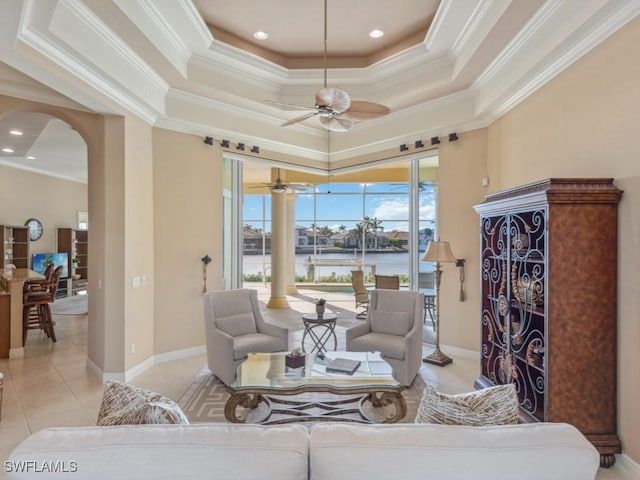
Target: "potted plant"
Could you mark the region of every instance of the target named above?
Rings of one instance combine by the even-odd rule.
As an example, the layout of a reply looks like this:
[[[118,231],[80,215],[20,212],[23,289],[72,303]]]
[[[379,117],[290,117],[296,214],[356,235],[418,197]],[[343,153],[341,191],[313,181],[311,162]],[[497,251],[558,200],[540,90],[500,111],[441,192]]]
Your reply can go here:
[[[326,299],[320,298],[319,298],[315,300],[316,309],[316,313],[318,317],[318,318],[322,318],[323,315],[325,310]]]
[[[76,273],[76,269],[78,266],[80,262],[80,260],[78,256],[74,256],[72,259],[72,266],[73,264],[72,271],[72,280],[76,280],[80,278],[80,275]]]

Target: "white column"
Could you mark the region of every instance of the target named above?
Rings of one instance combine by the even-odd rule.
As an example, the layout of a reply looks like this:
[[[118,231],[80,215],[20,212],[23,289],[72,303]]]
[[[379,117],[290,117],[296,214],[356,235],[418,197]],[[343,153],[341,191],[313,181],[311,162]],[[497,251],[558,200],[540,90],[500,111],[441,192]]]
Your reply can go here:
[[[287,274],[286,253],[286,196],[285,192],[272,192],[271,196],[272,220],[271,253],[271,296],[267,305],[268,308],[290,308],[285,293],[285,286]]]
[[[296,194],[291,194],[287,193],[286,196],[286,252],[286,277],[285,290],[287,295],[294,295],[298,293],[295,281],[296,271],[295,258],[296,260],[295,215],[295,208]]]

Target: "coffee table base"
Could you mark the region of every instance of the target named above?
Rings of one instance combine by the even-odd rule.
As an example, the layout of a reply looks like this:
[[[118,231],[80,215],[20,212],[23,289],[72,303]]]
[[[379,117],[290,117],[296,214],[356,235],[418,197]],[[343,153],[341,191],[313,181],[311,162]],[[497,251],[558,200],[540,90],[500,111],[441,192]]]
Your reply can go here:
[[[339,421],[359,423],[395,423],[401,420],[407,413],[406,401],[399,391],[383,391],[381,392],[369,392],[362,395],[352,395],[348,397],[334,400],[320,401],[310,401],[282,398],[281,394],[274,396],[260,393],[244,392],[232,392],[225,406],[225,418],[231,423],[246,423],[246,419],[237,416],[237,408],[254,409],[261,403],[265,404],[267,411],[263,418],[253,423],[266,424],[283,424],[299,422],[324,421]],[[393,414],[378,422],[365,413],[365,407],[368,402],[375,408],[393,407]],[[273,414],[291,415],[287,418],[270,420]],[[358,415],[358,417],[349,417],[345,415]],[[316,412],[322,410],[321,414]]]

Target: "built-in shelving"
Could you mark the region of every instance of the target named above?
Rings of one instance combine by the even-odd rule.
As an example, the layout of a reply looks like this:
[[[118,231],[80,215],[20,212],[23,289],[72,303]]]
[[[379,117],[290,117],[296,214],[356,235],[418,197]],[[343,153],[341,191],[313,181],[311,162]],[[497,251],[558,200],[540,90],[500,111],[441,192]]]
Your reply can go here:
[[[7,265],[12,264],[17,268],[29,268],[30,259],[29,258],[29,234],[28,227],[24,226],[12,226],[4,225],[0,227],[0,243],[3,249],[2,254],[2,262],[0,266],[3,268]]]

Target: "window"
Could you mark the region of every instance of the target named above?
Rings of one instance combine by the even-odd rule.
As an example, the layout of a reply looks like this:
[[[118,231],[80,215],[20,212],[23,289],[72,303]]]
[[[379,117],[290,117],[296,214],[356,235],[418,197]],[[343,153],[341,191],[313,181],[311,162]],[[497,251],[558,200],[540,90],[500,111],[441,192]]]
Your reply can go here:
[[[316,184],[307,192],[297,193],[295,198],[294,235],[296,282],[327,282],[350,283],[350,270],[363,267],[368,281],[373,281],[373,274],[399,275],[403,284],[410,284],[412,272],[433,269],[432,265],[421,262],[418,266],[418,254],[413,255],[412,248],[424,253],[427,243],[434,237],[436,221],[437,162],[436,158],[416,160],[414,188],[410,188],[408,164],[404,164],[404,177],[397,181],[382,181],[378,178],[369,183],[341,182],[332,177],[330,184]],[[269,281],[271,270],[271,194],[244,194],[243,213],[243,281]],[[416,198],[417,208],[410,208],[411,198]],[[367,171],[358,177],[368,178]]]

